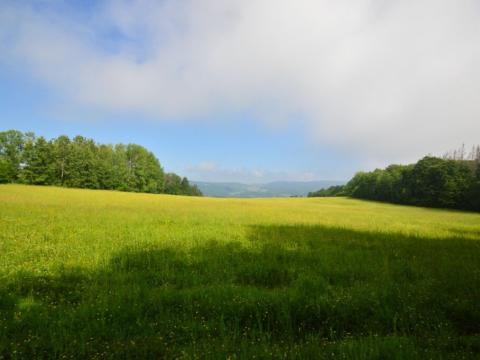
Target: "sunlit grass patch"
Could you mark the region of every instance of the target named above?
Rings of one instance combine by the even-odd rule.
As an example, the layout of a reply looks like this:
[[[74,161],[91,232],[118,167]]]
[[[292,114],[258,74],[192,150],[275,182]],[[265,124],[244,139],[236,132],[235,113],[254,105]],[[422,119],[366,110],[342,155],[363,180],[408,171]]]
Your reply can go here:
[[[480,353],[480,236],[480,214],[396,206],[341,198],[309,199],[215,199],[8,185],[0,188],[0,356],[24,358],[54,358],[64,356],[78,358],[253,358],[359,358],[476,358]]]

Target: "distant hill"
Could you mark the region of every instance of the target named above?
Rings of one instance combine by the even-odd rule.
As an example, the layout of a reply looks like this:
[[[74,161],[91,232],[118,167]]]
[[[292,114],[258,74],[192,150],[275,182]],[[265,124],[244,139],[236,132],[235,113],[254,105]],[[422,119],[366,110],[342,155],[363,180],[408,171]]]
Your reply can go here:
[[[201,191],[205,196],[220,197],[242,197],[246,198],[257,197],[279,197],[302,196],[306,196],[308,192],[315,191],[335,185],[343,185],[345,181],[338,181],[323,180],[319,181],[298,182],[294,181],[280,181],[261,184],[249,184],[230,182],[212,182],[192,181]]]

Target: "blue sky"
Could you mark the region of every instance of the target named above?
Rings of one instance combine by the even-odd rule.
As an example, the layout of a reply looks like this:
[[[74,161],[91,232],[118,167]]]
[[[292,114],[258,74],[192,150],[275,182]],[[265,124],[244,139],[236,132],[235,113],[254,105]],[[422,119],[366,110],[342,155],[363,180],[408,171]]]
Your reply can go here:
[[[225,114],[220,118],[212,118],[207,121],[190,118],[179,121],[166,118],[157,118],[140,114],[97,112],[80,107],[73,107],[59,94],[31,78],[4,66],[0,72],[0,114],[2,129],[17,129],[23,131],[33,131],[38,135],[51,138],[66,134],[72,137],[78,134],[92,138],[101,143],[139,143],[155,153],[167,171],[173,171],[190,177],[195,180],[259,182],[281,180],[292,180],[305,181],[321,179],[341,180],[349,177],[356,164],[350,160],[347,154],[341,154],[320,145],[305,141],[305,128],[301,123],[297,125],[286,125],[279,129],[274,129],[258,122],[253,114]]]
[[[131,142],[143,145],[155,153],[167,171],[175,171],[194,180],[260,182],[279,180],[347,180],[356,170],[367,170],[394,162],[411,162],[428,153],[441,153],[463,143],[472,144],[478,141],[480,109],[478,98],[480,78],[480,7],[476,1],[453,2],[445,0],[410,3],[341,0],[337,2],[302,0],[295,2],[266,0],[219,2],[214,0],[190,1],[176,0],[54,1],[7,1],[0,2],[0,130],[12,128],[36,133],[49,138],[64,134],[72,136],[80,134],[105,143]]]

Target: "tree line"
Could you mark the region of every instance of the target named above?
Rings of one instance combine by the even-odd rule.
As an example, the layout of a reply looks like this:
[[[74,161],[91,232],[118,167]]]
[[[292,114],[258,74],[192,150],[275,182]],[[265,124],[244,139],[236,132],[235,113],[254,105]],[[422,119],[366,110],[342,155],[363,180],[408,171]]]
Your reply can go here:
[[[412,165],[391,165],[384,169],[379,169],[369,172],[358,172],[346,185],[333,187],[309,193],[309,197],[322,196],[348,196],[356,198],[411,205],[480,211],[480,147],[476,146],[472,151],[470,156],[459,156],[457,151],[454,156],[447,155],[442,158],[427,156]]]
[[[31,132],[24,133],[16,130],[0,132],[0,183],[17,183],[43,185],[51,185],[81,188],[118,190],[122,191],[201,196],[201,192],[196,185],[191,185],[186,177],[181,177],[174,173],[165,173],[159,161],[152,152],[137,144],[100,144],[91,139],[80,136],[76,136],[72,139],[64,135],[48,140]]]

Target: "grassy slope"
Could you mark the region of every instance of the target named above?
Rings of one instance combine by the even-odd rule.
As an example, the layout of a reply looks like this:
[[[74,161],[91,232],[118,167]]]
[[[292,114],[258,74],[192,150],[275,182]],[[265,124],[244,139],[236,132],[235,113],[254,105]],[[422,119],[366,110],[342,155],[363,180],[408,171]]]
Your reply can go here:
[[[11,185],[1,185],[0,193],[0,357],[119,357],[214,357],[301,358],[334,357],[375,358],[476,357],[480,352],[480,215],[476,214],[381,204],[341,198],[277,199],[211,199]]]

